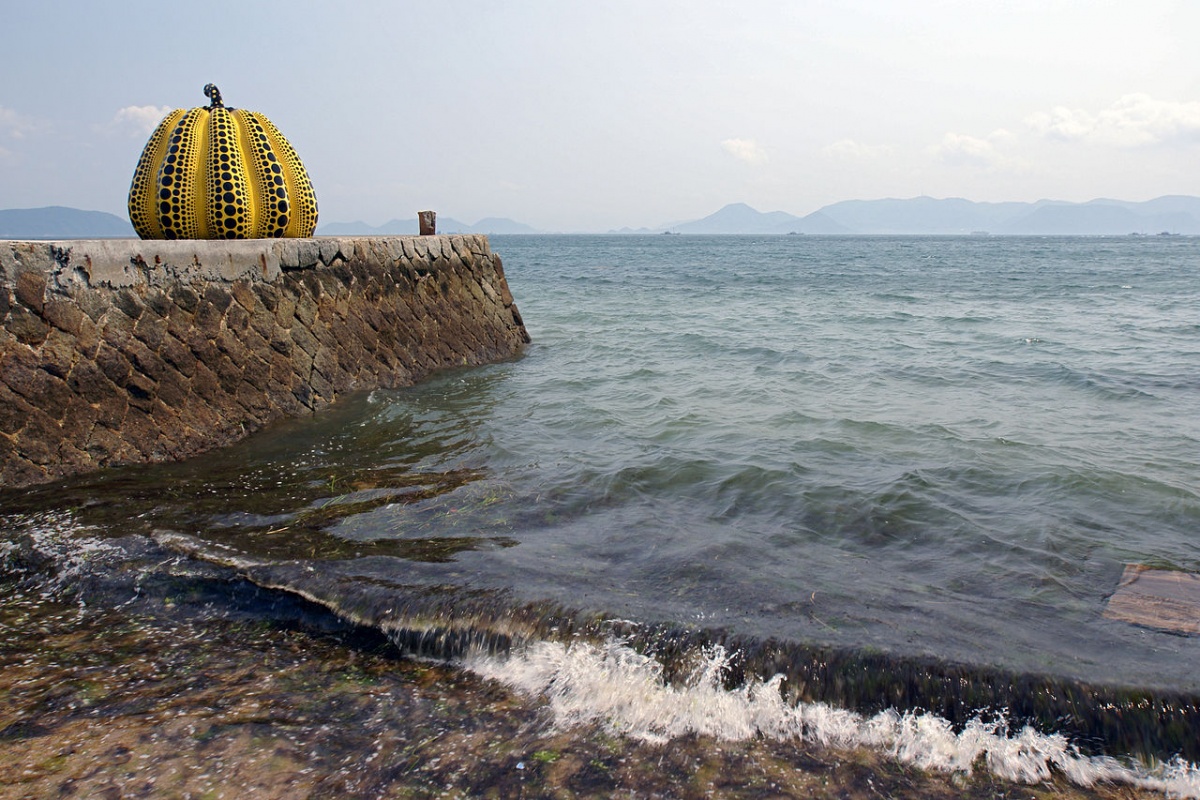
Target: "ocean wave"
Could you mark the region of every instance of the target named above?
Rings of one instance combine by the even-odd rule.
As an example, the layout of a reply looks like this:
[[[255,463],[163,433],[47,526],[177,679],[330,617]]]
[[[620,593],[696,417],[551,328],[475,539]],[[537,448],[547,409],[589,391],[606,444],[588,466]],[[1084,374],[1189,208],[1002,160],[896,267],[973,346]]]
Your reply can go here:
[[[899,761],[922,769],[969,774],[981,767],[1006,780],[1032,784],[1047,780],[1056,772],[1085,788],[1101,782],[1124,783],[1182,798],[1200,798],[1200,767],[1179,758],[1158,764],[1083,754],[1061,734],[1041,733],[1026,725],[1013,732],[1004,717],[988,721],[976,716],[958,731],[949,721],[934,714],[888,709],[870,716],[820,703],[787,704],[780,689],[785,677],[778,675],[728,690],[722,678],[730,665],[730,655],[720,645],[706,649],[703,660],[681,686],[665,681],[662,664],[614,639],[601,644],[538,642],[504,656],[479,652],[463,660],[468,669],[548,702],[558,726],[602,724],[615,734],[661,743],[693,734],[721,740],[743,740],[758,736],[844,749],[864,747],[885,753]]]
[[[449,587],[436,578],[422,583],[416,573],[387,579],[370,572],[372,561],[326,562],[319,571],[309,561],[279,561],[246,554],[233,546],[160,530],[151,542],[138,536],[106,541],[68,518],[19,520],[25,535],[5,540],[5,558],[11,565],[22,540],[43,562],[25,557],[26,570],[43,572],[52,588],[65,596],[110,579],[126,595],[131,587],[161,583],[186,594],[189,576],[198,576],[212,586],[244,582],[327,609],[348,622],[384,634],[406,654],[451,661],[547,702],[560,726],[602,724],[616,734],[660,743],[691,735],[738,741],[758,736],[836,748],[868,748],[922,769],[969,773],[982,768],[1005,780],[1036,783],[1058,773],[1085,787],[1102,781],[1127,783],[1178,797],[1200,798],[1200,769],[1182,756],[1197,746],[1184,738],[1200,712],[1195,698],[1083,685],[1067,680],[992,671],[855,650],[834,650],[621,619],[545,603],[523,604],[508,592]]]

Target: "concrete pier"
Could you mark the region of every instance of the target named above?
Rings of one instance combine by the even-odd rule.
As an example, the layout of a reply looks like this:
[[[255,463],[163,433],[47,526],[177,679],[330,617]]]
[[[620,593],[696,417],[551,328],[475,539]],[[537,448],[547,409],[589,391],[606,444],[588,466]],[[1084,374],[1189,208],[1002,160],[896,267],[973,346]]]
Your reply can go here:
[[[484,236],[368,237],[227,241],[100,240],[47,242],[0,241],[0,484],[7,487],[27,485],[116,464],[177,460],[232,443],[280,417],[314,413],[349,391],[407,386],[439,369],[492,362],[513,356],[530,340],[505,280],[502,264]]]

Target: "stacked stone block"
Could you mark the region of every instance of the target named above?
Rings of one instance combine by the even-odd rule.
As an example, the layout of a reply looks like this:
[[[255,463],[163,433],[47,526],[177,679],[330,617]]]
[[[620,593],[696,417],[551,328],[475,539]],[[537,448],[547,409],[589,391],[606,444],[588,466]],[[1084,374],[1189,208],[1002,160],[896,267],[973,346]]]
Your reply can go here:
[[[234,442],[278,418],[316,412],[349,391],[410,385],[438,369],[492,362],[513,356],[529,339],[506,282],[501,261],[481,235],[210,242],[0,242],[0,485],[26,485],[116,464],[177,460]]]

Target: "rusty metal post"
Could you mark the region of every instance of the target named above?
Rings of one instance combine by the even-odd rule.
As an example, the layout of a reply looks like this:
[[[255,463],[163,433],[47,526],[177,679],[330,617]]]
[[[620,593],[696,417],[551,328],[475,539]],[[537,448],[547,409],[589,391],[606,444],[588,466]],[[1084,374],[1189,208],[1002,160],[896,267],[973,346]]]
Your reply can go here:
[[[431,235],[436,235],[436,213],[433,211],[420,211],[418,214],[420,235],[424,236]]]

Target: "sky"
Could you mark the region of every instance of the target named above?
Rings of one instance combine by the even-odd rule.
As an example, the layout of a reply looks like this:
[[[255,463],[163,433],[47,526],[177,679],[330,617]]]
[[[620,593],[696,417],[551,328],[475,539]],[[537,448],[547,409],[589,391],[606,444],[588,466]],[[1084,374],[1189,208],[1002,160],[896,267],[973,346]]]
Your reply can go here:
[[[0,72],[0,209],[61,205],[125,215],[129,182],[148,135],[169,109],[207,105],[202,86],[216,82],[227,105],[263,112],[282,130],[300,155],[317,190],[321,223],[410,219],[424,208],[472,225],[484,217],[507,217],[545,231],[590,231],[657,226],[700,218],[733,201],[801,216],[841,200],[926,196],[989,201],[1148,199],[1169,194],[1200,195],[1200,7],[1198,0],[688,0],[507,0],[329,0],[206,0],[202,4],[135,0],[0,0],[6,36]]]

